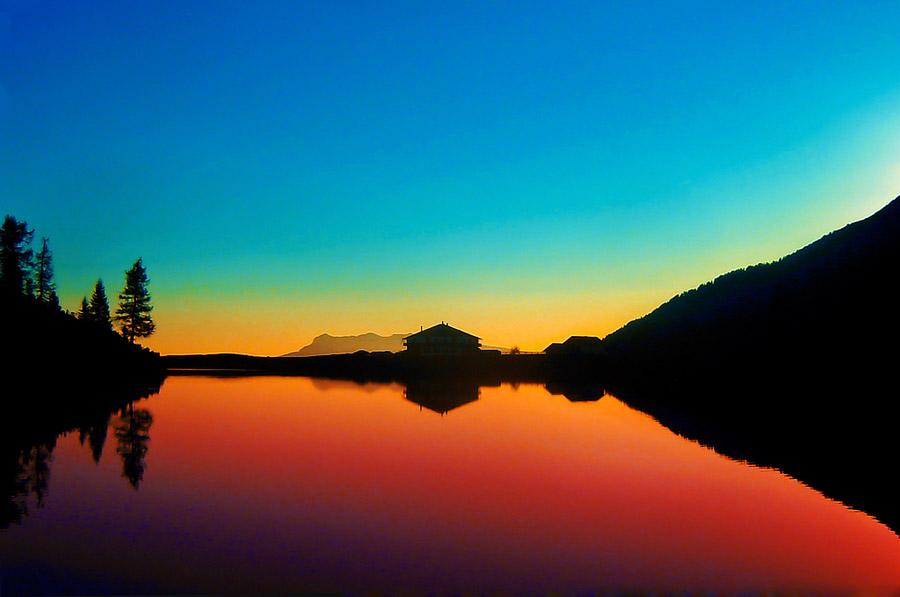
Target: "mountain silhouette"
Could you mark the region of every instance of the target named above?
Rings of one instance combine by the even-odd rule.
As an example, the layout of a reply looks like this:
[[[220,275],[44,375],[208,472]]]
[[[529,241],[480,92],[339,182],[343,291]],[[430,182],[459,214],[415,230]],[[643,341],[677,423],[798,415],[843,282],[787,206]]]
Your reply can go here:
[[[381,351],[398,352],[403,350],[403,338],[409,335],[400,333],[387,336],[381,336],[371,332],[353,336],[332,336],[328,334],[317,335],[310,344],[294,352],[288,353],[282,356],[309,356],[352,353],[362,350],[370,352],[377,352]]]
[[[682,379],[691,384],[713,377],[777,373],[789,377],[856,377],[889,366],[890,354],[882,345],[896,338],[900,323],[893,287],[900,256],[900,197],[870,217],[848,225],[779,260],[733,271],[690,291],[678,295],[644,317],[631,322],[602,340],[611,371],[652,372],[657,381],[669,383]]]

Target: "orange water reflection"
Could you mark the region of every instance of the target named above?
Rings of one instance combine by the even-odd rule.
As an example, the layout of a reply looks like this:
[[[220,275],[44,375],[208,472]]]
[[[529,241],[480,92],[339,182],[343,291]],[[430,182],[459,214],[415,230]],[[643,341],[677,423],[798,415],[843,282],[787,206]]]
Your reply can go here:
[[[403,387],[258,377],[237,379],[169,378],[160,395],[145,403],[154,419],[144,478],[138,492],[126,483],[108,445],[99,468],[73,437],[62,441],[56,450],[50,503],[34,519],[0,537],[0,546],[16,540],[20,549],[14,559],[45,558],[53,545],[51,565],[152,587],[172,590],[161,578],[171,579],[179,591],[413,590],[590,591],[626,588],[642,591],[684,591],[795,590],[825,593],[900,589],[900,538],[867,515],[852,511],[776,471],[739,464],[671,433],[657,422],[608,395],[596,402],[572,403],[537,386],[481,388],[476,399],[441,415],[404,398]]]

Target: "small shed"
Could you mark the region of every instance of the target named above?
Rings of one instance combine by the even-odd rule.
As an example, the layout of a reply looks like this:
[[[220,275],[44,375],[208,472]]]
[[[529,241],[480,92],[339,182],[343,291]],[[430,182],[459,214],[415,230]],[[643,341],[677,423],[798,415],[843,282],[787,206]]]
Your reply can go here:
[[[575,355],[594,356],[604,354],[604,348],[600,338],[591,336],[572,336],[563,343],[554,343],[550,345],[544,350],[545,354],[553,356],[571,356]]]

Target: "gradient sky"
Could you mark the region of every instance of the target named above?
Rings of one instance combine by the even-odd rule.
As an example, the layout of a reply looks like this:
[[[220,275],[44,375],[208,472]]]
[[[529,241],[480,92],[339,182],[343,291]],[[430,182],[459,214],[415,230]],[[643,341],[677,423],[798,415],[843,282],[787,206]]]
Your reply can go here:
[[[111,0],[0,0],[0,215],[11,213],[51,241],[62,305],[73,311],[101,277],[113,297],[123,287],[125,270],[140,256],[148,269],[158,332],[143,343],[164,353],[221,352],[279,354],[300,348],[318,334],[398,333],[445,321],[495,344],[536,350],[574,334],[605,335],[679,293],[732,269],[780,257],[883,206],[900,192],[900,5],[896,2],[342,2]]]

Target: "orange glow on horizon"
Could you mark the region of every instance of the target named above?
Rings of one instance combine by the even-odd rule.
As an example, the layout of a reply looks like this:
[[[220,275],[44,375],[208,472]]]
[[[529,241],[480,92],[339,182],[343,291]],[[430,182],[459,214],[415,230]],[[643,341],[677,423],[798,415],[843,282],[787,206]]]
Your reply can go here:
[[[672,296],[660,291],[622,292],[615,296],[543,296],[526,298],[506,297],[454,297],[441,301],[428,297],[423,303],[403,304],[390,300],[378,305],[359,305],[335,301],[328,303],[305,301],[294,304],[253,299],[232,304],[215,300],[207,304],[192,302],[162,302],[153,313],[157,323],[157,334],[143,340],[143,344],[163,354],[228,353],[275,356],[298,350],[323,333],[334,335],[356,335],[372,332],[385,336],[397,333],[410,333],[443,321],[482,338],[483,344],[539,352],[554,342],[561,342],[573,335],[592,335],[603,337],[635,318],[642,316]]]

